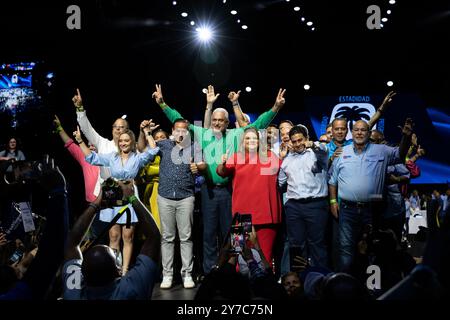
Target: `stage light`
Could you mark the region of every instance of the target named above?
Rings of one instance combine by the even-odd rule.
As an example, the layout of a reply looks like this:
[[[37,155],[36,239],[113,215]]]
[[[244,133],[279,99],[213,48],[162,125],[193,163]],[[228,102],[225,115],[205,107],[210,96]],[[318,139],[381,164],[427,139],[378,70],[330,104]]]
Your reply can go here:
[[[175,6],[177,3],[177,1],[173,1],[172,4]]]
[[[394,83],[392,82],[394,81],[389,81],[385,84],[387,84],[387,86],[392,87]]]
[[[305,21],[305,18],[303,17],[301,17],[301,21]]]
[[[397,2],[394,0],[390,0],[389,3],[393,5],[394,4]]]
[[[47,79],[52,79],[54,76],[54,74],[52,73],[48,73],[46,76]]]
[[[286,2],[290,2],[290,0],[286,0]]]
[[[388,15],[391,14],[391,10],[387,10],[387,13]]]
[[[120,118],[125,120],[127,117],[127,115],[125,114],[121,116],[122,117]]]
[[[223,0],[224,5],[225,4],[227,0]]]
[[[207,94],[208,92],[209,91],[205,88],[203,88],[202,91],[202,93]]]
[[[192,26],[196,25],[195,24],[195,21],[191,21],[190,24]]]
[[[246,25],[242,25],[242,29],[246,30],[247,28],[248,30],[248,26]]]
[[[386,22],[389,20],[385,17],[381,19],[382,22]]]
[[[246,92],[251,92],[252,90],[252,88],[248,86],[245,88]]]
[[[381,23],[380,26],[382,28],[385,26]]]
[[[236,15],[237,13],[237,11],[236,10],[232,10],[230,13],[233,15]]]
[[[296,6],[295,8],[294,6],[294,11],[300,11],[300,7]]]
[[[312,31],[316,30],[315,29],[315,27],[311,28]]]
[[[213,34],[212,33],[211,29],[207,27],[203,26],[196,29],[198,38],[203,42],[207,42],[211,40]]]
[[[182,17],[187,17],[188,15],[188,13],[184,12],[182,13],[181,14]]]
[[[241,21],[239,18],[237,21],[238,25]]]
[[[307,26],[310,26],[314,23],[310,21],[309,21],[305,24],[307,24]]]
[[[305,84],[304,86],[304,90],[309,90],[310,89],[310,85],[309,84]]]

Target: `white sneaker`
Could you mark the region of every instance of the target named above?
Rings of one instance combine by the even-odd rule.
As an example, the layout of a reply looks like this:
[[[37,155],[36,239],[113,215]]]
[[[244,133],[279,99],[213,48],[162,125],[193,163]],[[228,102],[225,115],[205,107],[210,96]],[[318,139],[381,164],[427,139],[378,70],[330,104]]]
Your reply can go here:
[[[164,276],[162,281],[160,285],[160,288],[163,289],[168,289],[172,287],[172,282],[173,278],[170,276]]]
[[[183,284],[184,288],[189,289],[194,288],[195,286],[195,282],[194,282],[192,277],[190,276],[185,276],[183,280]]]

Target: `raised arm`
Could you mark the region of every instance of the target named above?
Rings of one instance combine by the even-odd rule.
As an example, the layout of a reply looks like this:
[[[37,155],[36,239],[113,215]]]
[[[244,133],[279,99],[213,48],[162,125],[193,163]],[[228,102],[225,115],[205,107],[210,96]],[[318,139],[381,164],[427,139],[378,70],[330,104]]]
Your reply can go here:
[[[86,145],[81,137],[81,134],[79,126],[77,126],[77,129],[73,134],[77,143],[78,143],[82,151],[85,156],[89,156],[92,152],[91,151]]]
[[[99,135],[92,126],[89,120],[86,115],[86,112],[84,108],[80,91],[77,88],[77,93],[72,99],[77,112],[77,120],[82,132],[83,132],[88,141],[94,145],[98,149],[101,142],[107,142],[109,140]]]
[[[377,109],[376,113],[372,116],[368,122],[369,126],[369,130],[371,130],[373,127],[381,117],[383,113],[390,104],[392,101],[392,97],[396,95],[397,94],[393,91],[392,91],[387,94],[379,108]]]
[[[55,132],[58,133],[62,140],[65,144],[71,140],[71,139],[67,134],[63,128],[59,119],[55,114],[55,118],[53,121],[55,128]]]
[[[208,130],[211,126],[211,118],[213,105],[219,96],[221,94],[215,94],[213,85],[209,85],[206,93],[206,99],[207,103],[204,118],[204,122],[203,127]]]
[[[82,255],[80,247],[81,242],[93,221],[96,214],[100,209],[101,202],[102,196],[101,191],[96,200],[87,207],[87,208],[78,219],[70,232],[66,242],[66,247],[64,257],[65,260],[82,259]]]
[[[238,100],[240,96],[240,89],[237,93],[233,91],[229,92],[228,98],[232,104],[234,113],[237,121],[240,127],[244,127],[248,125],[249,125],[249,123],[245,117],[242,111]]]
[[[276,115],[279,110],[284,106],[285,102],[284,94],[285,94],[286,89],[282,89],[280,88],[276,98],[275,103],[271,109],[271,110],[267,111],[262,114],[252,123],[248,126],[254,127],[258,129],[265,129],[272,122]]]
[[[408,150],[411,143],[411,137],[413,132],[413,128],[414,124],[411,118],[407,118],[404,125],[402,129],[402,136],[399,147],[399,156],[401,160],[401,163],[404,163],[405,161]]]

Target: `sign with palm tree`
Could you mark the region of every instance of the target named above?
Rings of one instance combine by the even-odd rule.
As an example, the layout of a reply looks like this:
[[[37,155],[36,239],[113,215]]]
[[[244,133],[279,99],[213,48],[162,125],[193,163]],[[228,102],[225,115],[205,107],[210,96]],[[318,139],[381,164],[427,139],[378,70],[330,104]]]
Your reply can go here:
[[[349,139],[351,138],[351,131],[353,127],[354,122],[361,120],[368,122],[373,115],[374,115],[376,111],[375,107],[371,104],[367,103],[341,103],[336,105],[333,109],[331,117],[330,122],[337,118],[346,118],[348,122],[348,128],[349,130],[346,138]]]

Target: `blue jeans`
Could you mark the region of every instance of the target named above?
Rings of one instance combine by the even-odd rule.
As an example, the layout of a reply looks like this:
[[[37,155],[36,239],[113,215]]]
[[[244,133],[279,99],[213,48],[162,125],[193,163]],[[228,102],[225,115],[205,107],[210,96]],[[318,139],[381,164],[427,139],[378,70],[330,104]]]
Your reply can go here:
[[[372,219],[371,210],[367,207],[360,208],[349,206],[341,202],[339,208],[339,224],[340,254],[340,258],[339,271],[350,273],[355,253],[356,247],[365,225],[372,224]]]
[[[203,269],[205,274],[208,274],[217,262],[218,258],[218,252],[217,243],[219,246],[219,250],[230,228],[232,220],[231,201],[231,187],[211,187],[204,183],[201,188],[203,225]]]
[[[291,247],[300,247],[303,252],[303,257],[311,257],[312,265],[317,266],[326,267],[328,263],[327,258],[327,251],[325,241],[325,232],[328,216],[328,204],[326,199],[308,201],[304,202],[297,200],[291,199],[285,204],[286,212],[286,221],[289,241]]]

